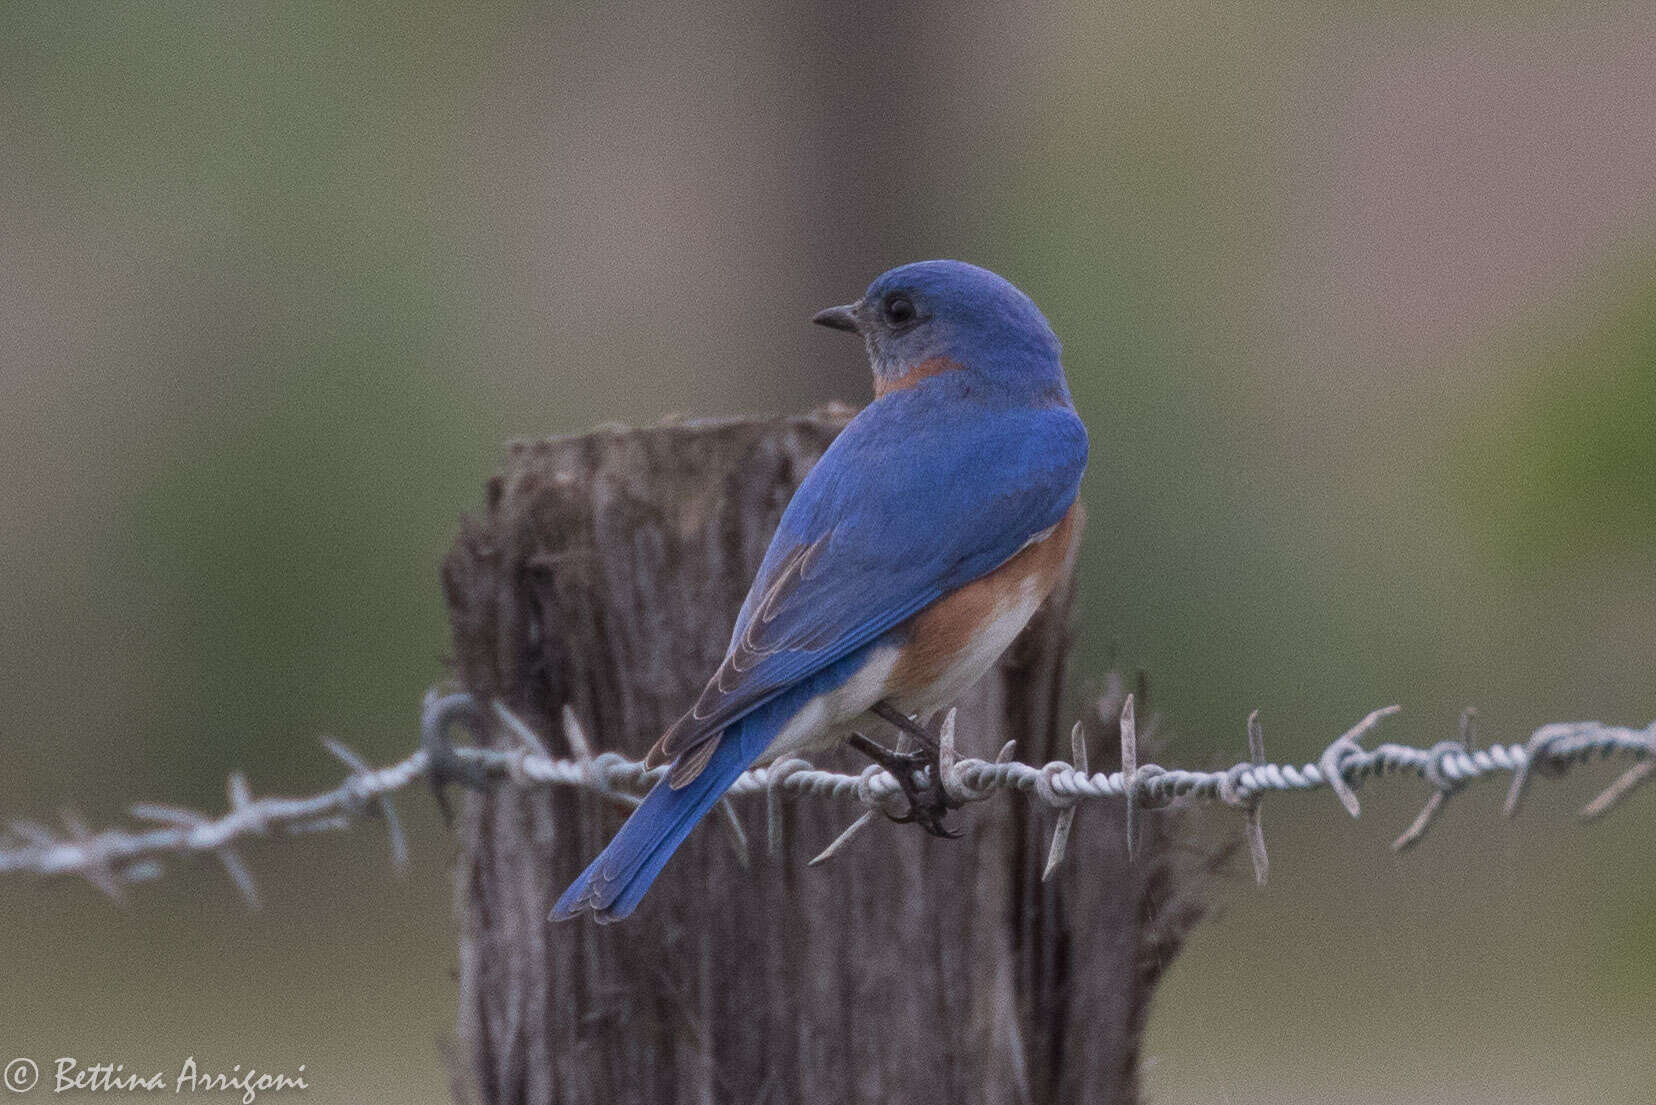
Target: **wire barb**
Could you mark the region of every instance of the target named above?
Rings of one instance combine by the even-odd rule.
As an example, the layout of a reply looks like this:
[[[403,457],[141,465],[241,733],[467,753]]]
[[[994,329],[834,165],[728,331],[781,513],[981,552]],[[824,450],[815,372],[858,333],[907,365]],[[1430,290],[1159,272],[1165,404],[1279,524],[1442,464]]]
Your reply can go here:
[[[1037,778],[1045,782],[1047,791],[1041,795],[1048,803],[1061,806],[1041,881],[1050,880],[1064,860],[1079,802],[1078,794],[1060,794],[1057,790],[1056,776],[1086,776],[1088,772],[1087,751],[1083,722],[1077,721],[1071,730],[1071,743],[1074,766],[1056,762],[1045,767]]]
[[[809,868],[819,866],[835,856],[864,828],[874,820],[877,811],[870,809],[856,819],[820,853],[806,863]]]
[[[134,817],[190,830],[194,830],[208,824],[210,819],[196,811],[180,807],[151,803],[134,803],[128,810]],[[220,863],[250,910],[258,911],[261,907],[256,885],[249,870],[236,852],[228,843],[213,850],[213,854]],[[228,788],[233,809],[239,796],[234,780],[238,777],[233,774]]]
[[[1354,819],[1360,817],[1360,806],[1352,784],[1359,775],[1358,770],[1351,770],[1349,780],[1347,764],[1361,764],[1366,753],[1359,743],[1360,738],[1378,725],[1380,721],[1401,711],[1401,705],[1392,705],[1372,712],[1328,746],[1319,758],[1318,766],[1324,780],[1331,788]]]
[[[59,813],[72,843],[79,847],[87,859],[79,873],[93,886],[118,905],[125,905],[125,898],[121,875],[116,869],[102,841],[91,833],[84,821],[75,810],[65,807]]]
[[[1244,790],[1243,785],[1256,771],[1266,766],[1262,725],[1257,708],[1248,716],[1247,733],[1250,760],[1239,763],[1224,773],[1219,788],[1219,797],[1228,804],[1242,808],[1244,815],[1244,835],[1257,885],[1266,885],[1269,867],[1269,860],[1260,817],[1260,791],[1256,788]]]
[[[1423,775],[1434,789],[1421,811],[1412,823],[1392,844],[1394,852],[1402,852],[1410,849],[1418,843],[1443,809],[1450,797],[1464,786],[1464,780],[1448,773],[1445,762],[1448,757],[1468,757],[1468,750],[1463,741],[1443,741],[1433,746],[1429,751]],[[1463,713],[1462,732],[1466,731],[1466,719]]]
[[[393,867],[400,874],[406,871],[408,862],[406,838],[389,793],[371,793],[361,782],[372,774],[372,768],[351,748],[335,738],[323,737],[322,744],[328,752],[347,766],[352,772],[344,785],[349,790],[361,792],[363,808],[373,810],[383,816],[389,838]]]
[[[1127,856],[1130,863],[1134,857],[1139,798],[1136,717],[1134,695],[1130,693],[1126,696],[1120,715],[1120,729],[1122,776],[1125,800],[1124,836]]]
[[[767,811],[767,841],[769,854],[773,857],[780,856],[785,844],[785,824],[782,806],[782,785],[789,776],[800,770],[809,770],[812,766],[808,761],[798,758],[789,758],[773,765],[767,771],[766,797]]]
[[[723,798],[718,803],[726,825],[733,851],[740,867],[744,870],[751,869],[751,852],[746,832],[735,809],[728,798]]]
[[[1558,746],[1582,726],[1577,724],[1565,723],[1544,726],[1536,731],[1524,745],[1522,761],[1515,772],[1504,807],[1504,815],[1509,818],[1516,815],[1532,773],[1538,773],[1549,778],[1561,777],[1566,769],[1565,759],[1558,753]]]
[[[1591,822],[1604,816],[1656,773],[1656,735],[1652,735],[1651,757],[1630,767],[1578,813],[1578,819],[1584,822]]]

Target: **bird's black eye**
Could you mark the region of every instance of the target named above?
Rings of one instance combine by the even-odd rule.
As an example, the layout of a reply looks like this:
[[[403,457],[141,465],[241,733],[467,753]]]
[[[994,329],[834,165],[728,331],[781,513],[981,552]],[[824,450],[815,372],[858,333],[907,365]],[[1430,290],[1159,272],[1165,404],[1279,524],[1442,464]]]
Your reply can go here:
[[[901,294],[892,294],[885,299],[882,306],[883,315],[887,324],[893,327],[902,327],[913,321],[916,315],[914,304],[908,296]]]

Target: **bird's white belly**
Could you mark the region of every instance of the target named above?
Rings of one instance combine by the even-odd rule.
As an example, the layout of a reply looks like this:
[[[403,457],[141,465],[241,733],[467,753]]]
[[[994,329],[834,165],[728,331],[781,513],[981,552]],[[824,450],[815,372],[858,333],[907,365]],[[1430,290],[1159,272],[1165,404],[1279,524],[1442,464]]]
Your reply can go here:
[[[771,762],[787,756],[812,752],[831,747],[846,736],[873,705],[886,695],[889,677],[899,658],[900,650],[894,646],[882,646],[872,651],[867,662],[844,684],[810,700],[795,714],[772,741],[760,758],[760,762]]]

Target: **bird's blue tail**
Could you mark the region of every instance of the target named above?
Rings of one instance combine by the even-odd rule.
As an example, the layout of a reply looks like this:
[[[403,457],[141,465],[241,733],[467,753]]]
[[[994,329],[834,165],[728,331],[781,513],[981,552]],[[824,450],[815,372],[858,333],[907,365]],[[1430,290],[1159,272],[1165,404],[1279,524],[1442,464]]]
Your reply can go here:
[[[551,920],[564,920],[590,910],[599,922],[617,921],[630,915],[679,845],[725,791],[757,757],[768,742],[743,739],[757,719],[749,718],[726,731],[702,772],[682,789],[672,790],[663,776],[603,851],[567,889],[552,909]]]

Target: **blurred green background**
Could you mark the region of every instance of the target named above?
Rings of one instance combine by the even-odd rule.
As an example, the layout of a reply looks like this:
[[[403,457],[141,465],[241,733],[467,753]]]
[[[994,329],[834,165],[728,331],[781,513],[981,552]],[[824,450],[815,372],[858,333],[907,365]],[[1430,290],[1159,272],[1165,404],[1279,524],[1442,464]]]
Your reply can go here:
[[[1275,759],[1304,759],[1371,707],[1404,704],[1387,737],[1430,745],[1475,703],[1486,740],[1520,740],[1542,722],[1588,718],[1643,725],[1656,711],[1656,20],[1642,3],[1422,4],[1066,3],[1032,6],[665,2],[620,6],[75,4],[55,0],[0,7],[0,711],[0,816],[53,820],[65,805],[104,825],[137,797],[219,808],[226,769],[245,768],[257,789],[298,793],[338,777],[315,737],[334,733],[382,763],[404,754],[448,643],[435,566],[509,439],[682,413],[770,413],[868,395],[859,351],[804,321],[903,260],[956,255],[998,269],[1035,296],[1064,340],[1073,392],[1093,434],[1079,670],[1147,666],[1182,764],[1230,763],[1257,706]],[[1656,794],[1588,832],[1568,816],[1610,773],[1597,768],[1539,791],[1518,822],[1500,820],[1498,786],[1459,797],[1418,852],[1398,859],[1385,847],[1425,795],[1411,786],[1371,787],[1357,824],[1327,798],[1267,802],[1272,885],[1232,880],[1162,992],[1147,1049],[1149,1094],[1158,1102],[1649,1102],[1656,1079]],[[174,1068],[183,1059],[309,1072],[311,1102],[445,1101],[455,972],[447,835],[421,799],[404,803],[417,852],[410,876],[392,876],[378,829],[248,849],[269,904],[250,915],[212,864],[184,865],[116,910],[84,884],[10,879],[0,891],[0,1054]]]

